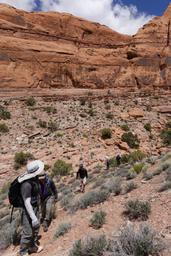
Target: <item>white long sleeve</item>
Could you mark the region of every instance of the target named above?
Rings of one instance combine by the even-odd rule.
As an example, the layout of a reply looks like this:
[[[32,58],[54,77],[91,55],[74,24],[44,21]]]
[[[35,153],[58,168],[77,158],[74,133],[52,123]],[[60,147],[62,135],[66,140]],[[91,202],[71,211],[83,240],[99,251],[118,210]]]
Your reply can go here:
[[[36,222],[37,220],[37,218],[33,210],[33,208],[31,204],[31,197],[29,197],[24,200],[24,204],[29,215],[32,221],[32,222]]]

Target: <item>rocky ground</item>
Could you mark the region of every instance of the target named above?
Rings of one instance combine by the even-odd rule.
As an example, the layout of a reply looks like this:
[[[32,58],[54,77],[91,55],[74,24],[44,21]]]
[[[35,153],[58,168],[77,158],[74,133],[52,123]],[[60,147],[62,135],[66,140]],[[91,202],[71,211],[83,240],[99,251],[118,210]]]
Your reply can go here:
[[[139,149],[146,154],[148,159],[151,159],[148,172],[152,174],[161,163],[160,160],[170,149],[163,145],[160,136],[161,131],[170,120],[170,113],[171,99],[165,96],[159,97],[154,96],[143,98],[115,98],[110,95],[100,98],[95,97],[92,91],[88,91],[79,97],[63,99],[59,99],[59,97],[35,97],[35,103],[31,107],[27,97],[15,98],[3,98],[0,103],[3,108],[11,113],[11,118],[6,120],[1,119],[0,123],[5,123],[10,130],[5,133],[1,133],[0,139],[1,144],[0,165],[0,183],[3,189],[15,176],[24,171],[24,166],[18,169],[14,169],[14,157],[16,153],[21,151],[31,153],[35,158],[39,158],[52,168],[56,160],[61,159],[68,163],[72,163],[73,169],[72,174],[68,177],[57,180],[57,185],[59,189],[60,199],[57,208],[57,217],[53,222],[47,234],[41,232],[42,236],[41,241],[44,245],[45,249],[40,255],[45,256],[67,255],[76,239],[77,240],[86,236],[104,233],[109,237],[113,234],[117,232],[121,225],[127,222],[129,219],[123,216],[124,205],[130,199],[135,199],[146,200],[151,203],[152,211],[148,220],[149,224],[170,243],[170,212],[171,208],[170,199],[170,191],[168,190],[162,193],[157,192],[161,185],[165,179],[165,173],[159,172],[157,176],[153,174],[150,180],[142,182],[144,172],[137,176],[134,181],[138,187],[129,193],[124,193],[124,188],[128,182],[125,177],[122,177],[122,191],[120,195],[116,196],[112,194],[108,197],[106,201],[83,210],[78,210],[74,215],[65,210],[61,204],[61,198],[69,192],[63,192],[63,190],[70,187],[73,195],[72,201],[81,198],[83,194],[77,193],[78,185],[75,181],[74,173],[76,172],[81,158],[85,165],[89,169],[90,179],[87,188],[87,192],[91,192],[95,187],[100,188],[100,185],[96,185],[97,180],[110,178],[114,176],[116,171],[122,172],[125,168],[128,172],[133,164],[128,166],[124,165],[119,169],[110,169],[109,174],[104,168],[104,159],[106,155],[113,157],[119,152],[123,155],[135,151],[135,149],[131,149],[126,143],[121,140],[125,125],[135,134],[137,134],[140,141]],[[107,214],[106,224],[98,231],[89,226],[89,220],[93,213],[100,209],[104,210]],[[64,236],[54,240],[54,234],[58,225],[62,222],[67,222],[71,223],[72,229]],[[110,128],[112,132],[112,138],[104,140],[101,137],[101,128]],[[2,218],[6,218],[9,213],[7,199],[1,205],[1,210],[0,214]],[[6,256],[16,255],[18,248],[11,247],[2,254]],[[149,122],[151,125],[151,131],[147,131],[143,126]],[[170,256],[169,248],[164,255]],[[136,220],[134,224],[140,224]]]

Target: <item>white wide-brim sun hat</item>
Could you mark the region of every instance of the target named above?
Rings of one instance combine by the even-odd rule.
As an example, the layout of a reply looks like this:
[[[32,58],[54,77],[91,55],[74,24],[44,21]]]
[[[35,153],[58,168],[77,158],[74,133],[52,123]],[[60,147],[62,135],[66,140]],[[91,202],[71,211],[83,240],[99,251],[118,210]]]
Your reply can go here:
[[[44,167],[44,163],[40,160],[36,160],[34,161],[33,161],[28,164],[27,165],[27,171],[23,174],[18,177],[18,182],[20,183],[26,180],[28,180],[37,176],[40,176],[45,175]]]

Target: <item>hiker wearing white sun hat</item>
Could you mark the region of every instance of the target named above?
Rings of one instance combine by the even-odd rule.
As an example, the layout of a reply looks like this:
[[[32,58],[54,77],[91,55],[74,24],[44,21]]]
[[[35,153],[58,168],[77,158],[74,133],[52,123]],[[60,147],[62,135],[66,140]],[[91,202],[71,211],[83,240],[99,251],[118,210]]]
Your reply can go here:
[[[44,168],[44,163],[39,160],[35,160],[28,163],[26,168],[26,172],[18,177],[18,182],[21,183],[21,195],[23,200],[24,206],[22,210],[22,228],[23,226],[22,233],[20,243],[20,255],[23,256],[28,255],[28,253],[36,252],[40,252],[43,248],[38,243],[38,234],[40,225],[39,218],[40,191],[38,177],[42,175],[45,175]]]

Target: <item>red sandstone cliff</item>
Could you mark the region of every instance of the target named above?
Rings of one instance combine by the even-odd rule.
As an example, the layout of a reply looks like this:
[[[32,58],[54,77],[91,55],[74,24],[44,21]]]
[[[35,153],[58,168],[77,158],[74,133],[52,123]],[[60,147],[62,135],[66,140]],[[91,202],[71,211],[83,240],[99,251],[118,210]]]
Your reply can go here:
[[[106,88],[113,88],[122,92],[133,92],[140,93],[156,91],[171,90],[171,75],[170,71],[171,59],[171,28],[170,24],[171,16],[171,4],[162,17],[157,17],[140,29],[136,35],[132,37],[119,34],[104,26],[81,19],[68,14],[62,14],[53,12],[45,13],[28,13],[14,8],[7,5],[0,4],[0,88]]]

